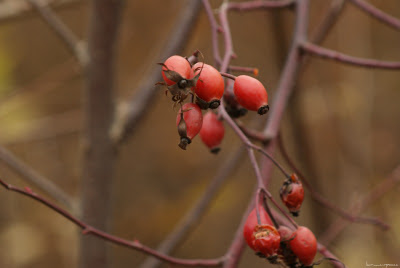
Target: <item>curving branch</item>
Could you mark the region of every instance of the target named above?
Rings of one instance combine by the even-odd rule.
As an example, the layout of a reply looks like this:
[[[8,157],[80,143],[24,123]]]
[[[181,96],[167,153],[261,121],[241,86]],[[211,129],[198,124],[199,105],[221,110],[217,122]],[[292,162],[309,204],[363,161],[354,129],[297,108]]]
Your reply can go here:
[[[151,248],[144,245],[139,240],[127,240],[110,234],[100,230],[80,220],[65,210],[39,195],[28,188],[24,189],[16,187],[7,183],[0,179],[0,185],[8,190],[25,196],[41,203],[65,218],[80,228],[83,235],[91,235],[113,243],[114,244],[137,250],[153,256],[164,261],[174,264],[189,266],[203,266],[207,267],[214,266],[219,266],[223,263],[224,257],[213,259],[181,259],[162,254]]]
[[[64,22],[59,18],[59,16],[54,13],[49,6],[41,3],[37,0],[27,0],[32,6],[41,16],[47,24],[57,35],[66,45],[73,53],[73,54],[78,60],[82,66],[86,66],[88,62],[89,57],[85,42],[79,40],[77,36],[72,32],[70,28],[66,26]]]
[[[382,61],[371,59],[360,58],[352,56],[332,50],[313,44],[310,42],[303,42],[301,45],[302,50],[308,53],[319,57],[337,61],[343,63],[356,66],[368,68],[392,69],[400,69],[400,62],[396,62]]]
[[[349,0],[350,2],[373,17],[386,24],[391,27],[395,28],[396,30],[400,30],[400,19],[394,17],[378,9],[369,3],[362,0]]]
[[[352,205],[350,209],[353,214],[357,215],[386,194],[388,192],[394,189],[395,185],[400,183],[400,165],[395,168],[387,178],[381,182],[376,186],[368,193],[363,197],[359,204]],[[325,245],[329,245],[344,229],[349,223],[349,222],[341,218],[339,218],[328,227],[325,232],[321,235],[320,239]]]
[[[162,79],[160,69],[154,68],[150,74],[144,76],[145,78],[143,79],[138,87],[138,92],[133,96],[129,102],[125,104],[121,104],[121,109],[117,110],[117,115],[113,123],[111,134],[111,138],[116,145],[120,144],[126,140],[131,135],[132,135],[138,125],[148,111],[147,107],[159,90],[154,84]],[[199,13],[201,2],[199,1],[188,0],[186,5],[178,16],[179,20],[177,20],[173,28],[174,30],[170,35],[165,47],[159,58],[163,59],[180,52],[183,48],[190,35],[189,33],[193,28],[193,26],[197,19]]]
[[[358,223],[370,224],[375,225],[379,227],[384,230],[389,230],[390,226],[381,220],[377,218],[363,217],[356,215],[341,208],[329,201],[316,191],[314,189],[301,171],[297,167],[294,162],[288,154],[280,134],[278,137],[278,144],[283,157],[289,165],[295,172],[301,180],[304,186],[308,189],[310,193],[312,198],[321,205],[325,207],[338,215],[349,222]]]
[[[22,178],[31,183],[42,191],[48,195],[53,199],[71,209],[76,213],[79,213],[78,209],[77,204],[71,196],[65,192],[50,180],[37,172],[27,165],[21,160],[11,152],[4,147],[0,146],[0,160],[22,177]]]

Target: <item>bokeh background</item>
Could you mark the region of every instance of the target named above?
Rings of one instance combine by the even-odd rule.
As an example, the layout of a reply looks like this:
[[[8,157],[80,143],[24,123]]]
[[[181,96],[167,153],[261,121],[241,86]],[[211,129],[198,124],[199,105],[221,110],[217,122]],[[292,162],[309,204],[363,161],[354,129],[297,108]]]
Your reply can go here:
[[[290,154],[318,191],[334,203],[345,209],[358,204],[365,194],[388,176],[400,162],[400,72],[357,68],[319,59],[313,58],[296,83],[296,91],[285,114],[282,130],[283,139]],[[81,166],[82,94],[85,82],[75,59],[36,13],[32,12],[16,19],[0,21],[0,144],[75,197],[79,199]],[[111,221],[112,233],[130,239],[135,238],[155,248],[200,196],[221,165],[240,145],[238,138],[228,128],[220,154],[212,156],[197,138],[185,152],[179,148],[175,124],[176,113],[161,87],[159,93],[148,106],[145,119],[119,152],[112,191],[113,199]],[[0,189],[0,267],[14,268],[77,267],[79,229],[65,219],[34,201]],[[149,1],[126,1],[118,46],[116,102],[124,101],[134,94],[138,84],[162,60],[159,56],[183,5],[183,0],[153,0]],[[291,10],[229,13],[236,58],[233,64],[260,68],[259,79],[265,84],[272,101],[291,38],[294,15]],[[172,255],[189,258],[205,258],[223,256],[231,241],[252,193],[256,180],[248,159],[245,155],[230,176],[208,211],[191,234]],[[331,242],[330,249],[350,267],[363,267],[368,263],[391,263],[400,265],[400,209],[399,186],[395,186],[362,214],[379,217],[393,227],[385,232],[371,225],[351,224]],[[400,33],[373,19],[348,3],[323,45],[355,56],[400,61]],[[337,218],[335,214],[311,200],[306,191],[306,198],[298,223],[309,226],[319,238]],[[213,63],[209,23],[203,9],[182,54],[189,55],[196,49],[201,50],[207,62]],[[86,37],[89,8],[88,0],[56,9],[57,14],[82,38]],[[145,258],[145,254],[112,245],[112,267],[137,267]],[[320,23],[331,1],[311,0],[310,33]],[[30,185],[0,160],[0,177],[20,187]],[[368,1],[400,19],[400,2],[396,0]],[[267,263],[246,249],[239,267],[270,267]],[[270,190],[276,195],[284,177],[275,170]],[[250,112],[242,121],[249,124],[256,118],[261,127],[269,116],[261,118]],[[211,1],[216,9],[222,1]],[[281,163],[287,166],[278,154]]]

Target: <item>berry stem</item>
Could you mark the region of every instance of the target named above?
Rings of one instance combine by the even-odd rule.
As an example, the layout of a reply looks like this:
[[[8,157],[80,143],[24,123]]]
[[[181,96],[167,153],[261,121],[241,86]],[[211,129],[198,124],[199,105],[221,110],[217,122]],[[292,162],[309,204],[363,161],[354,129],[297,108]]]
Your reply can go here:
[[[222,72],[220,72],[221,75],[227,78],[234,80],[236,79],[236,76],[233,75],[228,73]]]

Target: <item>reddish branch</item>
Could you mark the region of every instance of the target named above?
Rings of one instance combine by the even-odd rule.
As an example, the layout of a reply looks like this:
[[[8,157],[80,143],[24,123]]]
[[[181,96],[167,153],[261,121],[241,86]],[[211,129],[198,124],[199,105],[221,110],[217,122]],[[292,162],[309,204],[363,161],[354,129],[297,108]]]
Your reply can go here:
[[[97,237],[115,244],[140,251],[170,263],[188,266],[219,266],[223,263],[223,258],[211,259],[182,259],[176,258],[160,253],[155,250],[144,245],[137,240],[127,240],[107,233],[96,228],[77,218],[65,210],[39,195],[28,188],[22,189],[6,183],[0,178],[0,184],[6,189],[26,196],[41,203],[67,219],[81,229],[83,235],[89,235]]]
[[[360,58],[352,56],[332,50],[313,44],[309,42],[303,42],[301,45],[303,51],[308,53],[319,57],[333,60],[347,64],[353,65],[361,67],[371,68],[392,69],[400,69],[400,62],[395,62],[383,61],[371,59]]]
[[[18,174],[26,180],[34,185],[58,202],[59,202],[71,209],[75,212],[77,212],[77,206],[74,201],[72,197],[67,194],[64,190],[60,188],[50,180],[39,173],[26,164],[11,152],[5,148],[0,146],[0,160],[3,162]]]
[[[281,8],[285,8],[290,7],[294,5],[296,1],[294,0],[279,0],[277,1],[252,1],[236,3],[229,3],[228,9],[233,10],[242,11],[259,10],[264,9]]]
[[[352,3],[361,9],[380,21],[398,30],[400,30],[400,20],[378,9],[369,3],[362,0],[348,0]]]
[[[313,199],[320,204],[350,222],[370,224],[378,226],[384,230],[390,229],[390,226],[381,220],[376,218],[362,217],[350,213],[330,202],[316,191],[314,189],[308,181],[303,174],[297,167],[287,152],[280,134],[279,134],[278,142],[280,150],[283,156],[286,161],[299,177],[304,185],[309,191]]]

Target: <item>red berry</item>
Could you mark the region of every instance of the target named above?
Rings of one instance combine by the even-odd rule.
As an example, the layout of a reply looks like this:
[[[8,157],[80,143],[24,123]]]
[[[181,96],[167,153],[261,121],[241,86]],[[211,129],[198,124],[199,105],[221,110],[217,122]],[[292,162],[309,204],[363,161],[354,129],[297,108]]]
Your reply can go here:
[[[253,235],[255,228],[258,224],[257,220],[256,209],[254,208],[248,216],[244,226],[243,232],[244,238],[249,246],[251,248],[256,251],[255,247],[254,246],[254,237]],[[262,225],[266,224],[269,225],[273,225],[273,224],[268,214],[265,210],[264,208],[260,207],[259,211],[260,215],[260,220]]]
[[[303,265],[309,266],[312,264],[317,251],[317,241],[313,233],[307,228],[301,225],[294,233],[294,237],[289,243],[290,247],[293,252],[298,258]]]
[[[291,179],[285,180],[280,190],[280,196],[282,201],[286,206],[292,214],[294,216],[298,216],[300,208],[302,204],[304,197],[304,190],[302,185],[300,181],[296,175],[292,173]]]
[[[190,144],[192,139],[200,132],[202,125],[202,114],[201,110],[197,104],[189,103],[185,103],[179,111],[177,116],[176,123],[178,127],[178,132],[181,138],[180,144],[179,145],[182,149],[186,150],[187,144]]]
[[[239,104],[245,108],[249,110],[256,111],[260,114],[264,114],[269,111],[268,102],[268,97],[267,92],[262,83],[258,80],[252,77],[245,75],[241,75],[236,78],[234,84],[234,93]]]
[[[204,144],[211,149],[211,152],[216,153],[221,149],[217,146],[219,146],[224,136],[225,131],[224,126],[222,122],[218,120],[217,115],[210,111],[204,115],[203,119],[203,123],[202,127],[200,131],[200,137]]]
[[[182,78],[187,79],[191,79],[193,75],[193,72],[189,63],[184,57],[178,55],[174,55],[170,57],[164,62],[164,63],[162,74],[163,78],[167,85],[172,85],[176,83],[178,81],[173,81],[167,78],[165,72],[167,69],[175,72],[179,74]]]
[[[282,225],[280,227],[279,225],[278,231],[280,235],[282,243],[283,242],[290,241],[293,237],[293,231],[287,227]]]
[[[195,92],[198,97],[203,101],[208,103],[210,108],[214,109],[218,107],[220,103],[220,99],[222,98],[224,91],[224,81],[219,71],[210,65],[201,62],[197,62],[193,67],[195,75],[200,74],[199,78],[195,87]]]
[[[261,253],[265,256],[267,257],[271,257],[277,254],[280,247],[280,237],[279,233],[276,229],[276,228],[271,225],[267,225],[263,224],[265,225],[257,225],[254,230],[253,237],[254,241],[253,242],[254,247],[256,251]]]

